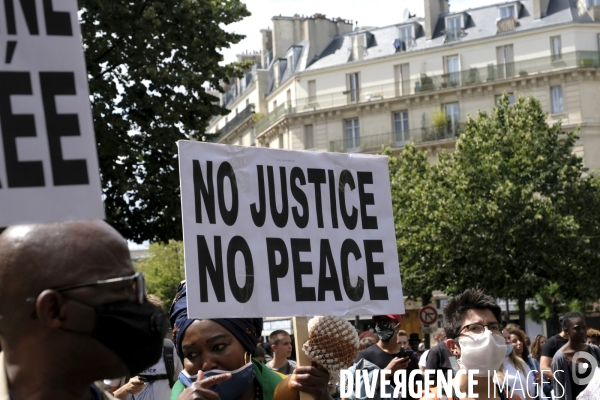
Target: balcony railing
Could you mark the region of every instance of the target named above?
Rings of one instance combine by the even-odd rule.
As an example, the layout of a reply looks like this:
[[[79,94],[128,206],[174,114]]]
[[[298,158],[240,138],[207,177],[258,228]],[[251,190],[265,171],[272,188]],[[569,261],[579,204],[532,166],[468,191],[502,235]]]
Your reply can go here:
[[[286,109],[286,104],[281,104],[261,119],[255,124],[255,134],[258,135],[264,131],[278,120],[285,115],[293,112],[293,109]]]
[[[456,124],[449,124],[438,127],[425,127],[399,132],[392,132],[362,136],[358,138],[345,139],[330,141],[329,151],[334,152],[372,152],[381,151],[383,147],[388,147],[395,148],[402,147],[409,142],[418,144],[456,138],[464,129],[464,123],[458,123]]]
[[[228,122],[219,132],[219,139],[224,137],[239,126],[254,114],[254,106],[249,104],[243,111],[239,113]]]
[[[536,74],[575,68],[600,68],[600,53],[595,51],[578,51],[569,53],[563,53],[560,58],[549,56],[503,64],[489,64],[483,67],[475,67],[447,74],[430,74],[422,73],[419,77],[381,85],[362,86],[356,90],[356,100],[353,99],[349,90],[341,90],[333,93],[301,98],[292,101],[292,106],[285,109],[283,105],[274,110],[256,124],[256,134],[260,133],[285,114],[293,114],[333,108],[387,99],[391,99],[415,94],[455,88],[467,87],[481,83],[490,82],[517,77],[530,77]]]
[[[381,85],[361,86],[358,91],[358,100],[352,101],[349,90],[342,90],[338,92],[296,99],[294,112],[299,113],[344,106],[356,103],[367,103],[373,101],[395,98],[414,94],[461,87],[468,87],[476,84],[501,80],[520,76],[524,77],[542,73],[573,68],[600,68],[600,53],[595,51],[579,51],[570,53],[563,53],[560,59],[550,56],[527,60],[504,64],[492,64],[482,67],[476,67],[447,74],[422,74],[417,78]]]

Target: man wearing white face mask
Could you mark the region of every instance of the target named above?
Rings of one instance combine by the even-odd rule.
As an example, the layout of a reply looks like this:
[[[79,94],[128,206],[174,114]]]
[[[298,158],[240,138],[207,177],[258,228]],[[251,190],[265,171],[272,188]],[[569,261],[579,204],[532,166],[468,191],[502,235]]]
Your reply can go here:
[[[446,396],[452,399],[483,399],[506,400],[512,399],[493,382],[494,372],[500,370],[507,351],[505,340],[502,336],[501,310],[493,298],[477,290],[469,289],[452,299],[444,310],[444,328],[447,336],[446,345],[456,355],[460,349],[460,357],[458,361],[461,370],[469,371],[478,370],[470,387],[467,373],[458,375],[453,382],[454,392]],[[437,387],[431,390],[437,398],[442,399],[446,398]],[[465,397],[469,393],[473,393],[474,397]],[[423,400],[428,398],[423,396]]]

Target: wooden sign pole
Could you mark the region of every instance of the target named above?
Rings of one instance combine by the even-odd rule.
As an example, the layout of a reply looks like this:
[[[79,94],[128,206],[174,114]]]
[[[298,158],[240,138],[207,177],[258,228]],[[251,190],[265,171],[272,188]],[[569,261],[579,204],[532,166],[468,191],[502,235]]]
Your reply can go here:
[[[293,317],[294,338],[296,353],[296,358],[297,366],[310,366],[311,362],[308,358],[305,353],[302,349],[303,344],[308,341],[308,322],[307,317]],[[300,400],[313,400],[312,396],[304,392],[300,392]]]

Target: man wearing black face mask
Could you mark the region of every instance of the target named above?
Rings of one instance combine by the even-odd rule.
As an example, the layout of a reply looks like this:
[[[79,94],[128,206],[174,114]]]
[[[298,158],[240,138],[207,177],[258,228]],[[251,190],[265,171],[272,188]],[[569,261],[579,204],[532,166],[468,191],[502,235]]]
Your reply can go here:
[[[132,376],[155,363],[161,355],[166,324],[160,310],[146,301],[143,276],[135,274],[125,240],[110,226],[100,221],[72,222],[10,227],[0,235],[0,341],[2,349],[0,356],[0,398],[15,400],[99,400],[113,398],[92,385],[93,381],[127,375]]]
[[[355,360],[355,364],[359,363],[363,359],[368,361],[383,370],[390,370],[392,381],[394,372],[403,369],[407,369],[407,377],[414,369],[419,369],[416,357],[406,354],[400,345],[396,340],[396,336],[401,327],[402,315],[389,314],[389,315],[372,316],[375,323],[375,333],[379,339],[377,344],[360,351]]]

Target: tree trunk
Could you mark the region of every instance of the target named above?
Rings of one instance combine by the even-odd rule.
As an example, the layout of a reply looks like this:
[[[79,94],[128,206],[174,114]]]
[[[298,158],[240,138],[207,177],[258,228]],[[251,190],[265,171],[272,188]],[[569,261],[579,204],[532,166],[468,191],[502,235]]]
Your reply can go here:
[[[526,311],[525,304],[526,298],[522,297],[518,299],[518,303],[519,321],[519,326],[521,330],[525,331],[526,317]]]
[[[509,303],[509,299],[507,298],[505,299],[506,311],[505,320],[506,324],[510,323],[510,314]]]

